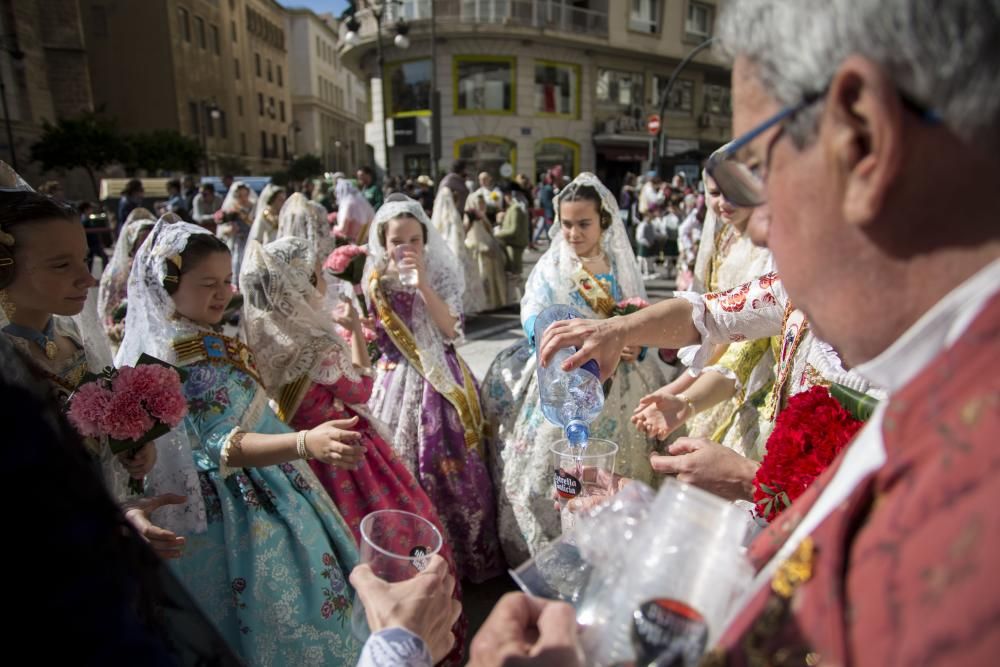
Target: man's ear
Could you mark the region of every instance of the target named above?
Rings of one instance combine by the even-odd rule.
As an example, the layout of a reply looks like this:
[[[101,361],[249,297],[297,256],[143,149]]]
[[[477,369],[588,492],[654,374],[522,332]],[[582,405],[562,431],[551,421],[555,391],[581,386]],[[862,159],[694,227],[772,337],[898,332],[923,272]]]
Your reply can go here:
[[[844,196],[841,210],[845,220],[851,225],[866,226],[877,218],[888,192],[899,173],[903,162],[905,111],[898,90],[882,68],[864,57],[853,55],[844,60],[831,82],[828,92],[820,138],[832,169],[830,177],[841,183]]]

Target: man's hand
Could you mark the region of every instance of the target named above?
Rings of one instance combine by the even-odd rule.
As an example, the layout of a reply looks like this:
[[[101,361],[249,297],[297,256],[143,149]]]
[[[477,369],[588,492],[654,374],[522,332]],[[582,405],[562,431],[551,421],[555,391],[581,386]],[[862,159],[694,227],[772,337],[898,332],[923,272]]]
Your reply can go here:
[[[558,665],[562,667],[577,667],[581,666],[579,641],[574,609],[569,604],[529,597],[521,593],[509,593],[500,599],[472,642],[469,667],[519,667]]]
[[[661,474],[675,475],[679,481],[699,487],[729,500],[743,499],[753,501],[753,479],[760,464],[738,454],[724,446],[706,439],[696,438],[680,438],[669,446],[669,456],[651,455],[650,462],[653,470]]]
[[[176,559],[182,557],[186,539],[170,531],[159,527],[152,523],[150,516],[153,511],[166,505],[177,505],[185,503],[187,497],[175,494],[164,494],[156,496],[136,498],[127,501],[121,506],[126,519],[153,550],[156,554],[165,559]]]
[[[568,347],[576,347],[577,351],[563,363],[563,370],[568,371],[579,367],[589,360],[594,359],[599,365],[602,381],[612,376],[626,347],[623,331],[618,322],[627,318],[612,318],[604,320],[571,319],[555,322],[544,332],[540,348],[542,365],[546,367],[558,350]]]
[[[425,643],[435,663],[443,659],[452,649],[456,639],[451,630],[461,612],[461,604],[452,597],[456,582],[449,572],[447,563],[440,555],[434,555],[425,570],[408,580],[396,583],[389,583],[376,576],[367,564],[362,564],[354,568],[350,576],[351,584],[356,590],[364,606],[370,631],[374,633],[390,627],[401,627],[419,636]]]

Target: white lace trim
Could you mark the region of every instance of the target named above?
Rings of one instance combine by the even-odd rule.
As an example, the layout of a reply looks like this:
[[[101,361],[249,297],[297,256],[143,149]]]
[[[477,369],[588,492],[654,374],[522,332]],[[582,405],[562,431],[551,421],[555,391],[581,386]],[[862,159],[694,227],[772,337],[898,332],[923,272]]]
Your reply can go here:
[[[710,358],[715,345],[710,340],[710,334],[707,327],[706,318],[706,307],[702,295],[692,292],[685,292],[675,291],[673,296],[688,301],[692,307],[692,322],[701,337],[701,343],[697,346],[690,346],[697,349],[688,365],[692,375],[699,374],[703,371],[707,362]]]
[[[237,426],[227,435],[220,454],[219,472],[223,479],[229,477],[237,468],[230,468],[229,463],[230,455],[236,436],[241,433],[247,433]]]

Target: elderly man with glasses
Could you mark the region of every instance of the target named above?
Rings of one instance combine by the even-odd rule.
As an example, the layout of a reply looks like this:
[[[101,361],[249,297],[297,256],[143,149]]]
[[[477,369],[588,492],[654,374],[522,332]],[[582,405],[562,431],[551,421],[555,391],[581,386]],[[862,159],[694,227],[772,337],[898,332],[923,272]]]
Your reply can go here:
[[[673,298],[629,316],[600,321],[576,320],[553,325],[542,340],[543,361],[561,347],[576,346],[567,368],[595,359],[608,377],[624,345],[676,346],[725,340],[733,332],[725,315],[739,309],[759,313],[758,322],[772,321],[782,298],[796,305],[818,337],[828,342],[855,371],[888,390],[888,397],[832,467],[750,547],[758,572],[751,595],[705,660],[705,664],[994,664],[1000,652],[1000,580],[991,569],[1000,543],[1000,226],[990,192],[1000,179],[1000,3],[993,0],[731,0],[722,6],[716,33],[722,53],[733,60],[734,142],[706,166],[725,196],[738,205],[758,207],[749,225],[752,237],[772,250],[780,274],[699,303]],[[473,644],[473,665],[544,664],[543,655],[564,648],[559,664],[571,665],[575,636],[571,609],[512,596],[502,601]]]

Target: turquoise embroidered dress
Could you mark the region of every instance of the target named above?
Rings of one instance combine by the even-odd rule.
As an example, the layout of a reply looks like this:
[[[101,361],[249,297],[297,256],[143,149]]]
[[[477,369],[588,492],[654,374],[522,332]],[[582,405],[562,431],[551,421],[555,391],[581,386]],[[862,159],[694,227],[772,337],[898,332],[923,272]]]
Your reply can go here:
[[[345,579],[357,561],[356,547],[349,529],[307,466],[299,462],[264,467],[223,470],[220,459],[227,440],[263,391],[250,366],[239,363],[239,356],[252,361],[242,344],[224,336],[195,337],[208,351],[201,360],[186,365],[185,393],[190,403],[185,423],[192,443],[202,443],[192,451],[206,510],[207,532],[188,536],[184,557],[173,562],[176,572],[231,645],[252,665],[354,664],[361,649],[349,630],[353,593]],[[291,431],[265,404],[247,432],[278,433]]]

